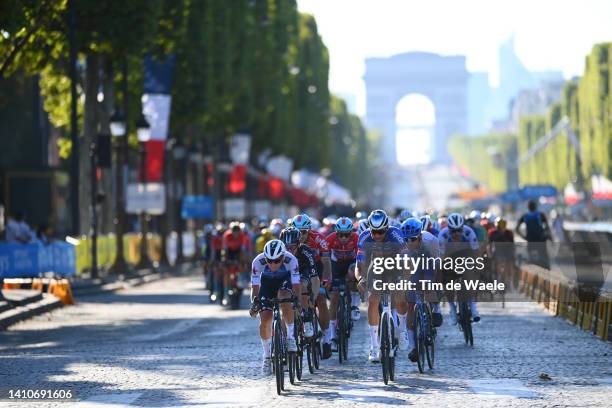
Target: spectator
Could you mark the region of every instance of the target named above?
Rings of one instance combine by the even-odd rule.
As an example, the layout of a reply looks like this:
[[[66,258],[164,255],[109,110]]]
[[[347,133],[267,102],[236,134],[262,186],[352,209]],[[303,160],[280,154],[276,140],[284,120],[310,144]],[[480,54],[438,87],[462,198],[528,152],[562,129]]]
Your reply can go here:
[[[546,216],[541,212],[537,210],[537,203],[531,199],[528,203],[528,212],[522,215],[518,221],[515,230],[518,234],[528,242],[528,249],[530,261],[541,266],[550,269],[550,264],[548,254],[545,242],[550,238],[550,228]],[[525,235],[520,230],[521,224],[525,224],[526,230]]]
[[[38,241],[44,245],[49,245],[53,240],[53,231],[51,227],[47,224],[41,224],[38,228],[37,230],[36,237]]]
[[[6,242],[11,243],[27,243],[31,242],[34,237],[33,231],[31,229],[25,221],[24,214],[20,211],[16,211],[9,219],[6,228]]]

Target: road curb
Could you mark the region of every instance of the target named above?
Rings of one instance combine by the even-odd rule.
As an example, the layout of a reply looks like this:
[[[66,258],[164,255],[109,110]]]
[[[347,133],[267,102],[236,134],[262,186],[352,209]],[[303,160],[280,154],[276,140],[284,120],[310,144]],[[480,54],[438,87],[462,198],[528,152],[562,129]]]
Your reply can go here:
[[[96,284],[79,286],[78,284],[72,285],[72,291],[76,301],[78,302],[78,297],[83,296],[93,296],[106,294],[138,286],[166,278],[176,276],[181,276],[192,272],[196,265],[191,263],[183,264],[178,267],[171,267],[155,270],[146,270],[137,272],[135,276],[127,276],[121,275],[112,281],[100,281]]]
[[[49,312],[58,308],[63,307],[63,303],[59,299],[52,295],[46,294],[42,294],[42,299],[32,303],[21,306],[14,307],[9,310],[0,313],[0,330],[5,330],[10,326],[21,321]]]

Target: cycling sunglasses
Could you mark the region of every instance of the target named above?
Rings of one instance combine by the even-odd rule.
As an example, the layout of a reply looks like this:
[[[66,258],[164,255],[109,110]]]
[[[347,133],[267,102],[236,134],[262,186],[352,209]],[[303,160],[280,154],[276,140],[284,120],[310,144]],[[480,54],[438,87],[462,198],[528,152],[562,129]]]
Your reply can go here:
[[[418,240],[419,238],[419,236],[414,236],[416,237],[410,237],[409,236],[408,241],[413,242]]]
[[[336,235],[340,238],[349,238],[351,235],[351,233],[339,233]]]
[[[387,231],[386,227],[385,229],[375,230],[371,230],[371,234],[374,235],[384,235]]]
[[[283,261],[283,257],[273,260],[266,258],[266,262],[269,264],[278,264],[282,262]]]
[[[295,251],[296,250],[298,246],[297,244],[293,244],[289,245],[286,244],[286,249],[291,252]]]
[[[463,232],[463,229],[461,228],[459,229],[450,229],[450,233],[452,234],[459,233]]]
[[[300,229],[299,231],[302,236],[307,235],[309,231],[308,229]]]

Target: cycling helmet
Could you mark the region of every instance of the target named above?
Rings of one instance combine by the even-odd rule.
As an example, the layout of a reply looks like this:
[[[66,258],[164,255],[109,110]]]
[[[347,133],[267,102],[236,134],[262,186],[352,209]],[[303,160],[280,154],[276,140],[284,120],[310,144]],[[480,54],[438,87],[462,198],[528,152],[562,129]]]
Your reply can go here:
[[[474,210],[472,211],[471,211],[468,217],[469,218],[473,219],[476,221],[480,221],[481,219],[481,214],[479,211],[475,210]]]
[[[239,222],[234,222],[230,223],[230,228],[232,232],[241,232],[242,230],[241,226]]]
[[[334,226],[334,231],[341,233],[349,233],[353,231],[353,225],[351,221],[348,217],[340,217],[336,222]]]
[[[302,230],[304,229],[309,230],[311,229],[312,225],[311,221],[309,216],[305,214],[299,214],[294,217],[292,223],[295,228]]]
[[[507,228],[507,223],[505,219],[501,217],[498,217],[496,220],[495,224],[497,228],[502,230]]]
[[[289,227],[284,229],[283,229],[280,234],[280,240],[286,245],[294,245],[298,243],[300,237],[300,233],[298,229],[294,227]]]
[[[266,243],[264,247],[264,256],[269,260],[275,260],[279,259],[284,256],[286,248],[284,243],[281,240],[275,239]]]
[[[372,211],[368,218],[368,223],[371,230],[379,230],[386,229],[389,224],[389,220],[387,214],[381,208],[376,210]]]
[[[269,240],[273,238],[273,234],[271,230],[267,228],[263,228],[265,229],[262,229],[261,234],[265,239]]]
[[[429,215],[425,215],[420,218],[422,225],[422,230],[429,231],[432,225],[431,218]]]
[[[400,212],[399,219],[402,223],[409,218],[413,217],[413,215],[411,211],[407,210],[403,210]]]
[[[422,230],[422,224],[420,219],[412,217],[406,220],[402,223],[401,228],[402,234],[404,239],[414,238],[420,235]]]
[[[448,217],[447,224],[448,222],[448,228],[451,229],[460,229],[463,227],[464,223],[464,219],[460,214],[456,213],[451,213]]]
[[[365,231],[369,229],[369,225],[367,219],[363,219],[358,222],[358,232],[360,235]]]

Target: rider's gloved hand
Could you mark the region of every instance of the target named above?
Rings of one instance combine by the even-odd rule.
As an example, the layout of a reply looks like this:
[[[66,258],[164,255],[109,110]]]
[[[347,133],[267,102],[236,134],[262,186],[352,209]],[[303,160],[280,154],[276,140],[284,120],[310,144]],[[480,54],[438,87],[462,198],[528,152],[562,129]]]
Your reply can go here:
[[[249,315],[254,318],[256,316],[260,309],[260,304],[258,300],[254,300],[251,304],[251,306],[249,310]]]

